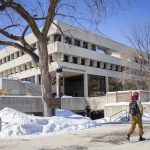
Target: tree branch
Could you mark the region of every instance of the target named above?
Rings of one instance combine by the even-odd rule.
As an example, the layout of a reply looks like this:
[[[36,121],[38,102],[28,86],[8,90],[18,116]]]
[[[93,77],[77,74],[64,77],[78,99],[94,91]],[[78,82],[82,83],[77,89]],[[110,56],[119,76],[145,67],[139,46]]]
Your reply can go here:
[[[37,38],[37,40],[40,36],[41,38],[41,34],[39,29],[35,21],[34,20],[34,19],[21,5],[17,3],[12,1],[6,2],[4,0],[0,0],[0,3],[2,4],[0,7],[1,9],[2,7],[2,11],[6,9],[7,8],[11,8],[17,12],[29,25],[31,28],[33,32]]]
[[[48,32],[52,22],[53,22],[53,19],[55,15],[55,10],[60,0],[51,0],[51,2],[48,9],[48,12],[44,27],[43,28],[42,32],[44,36],[46,36]]]
[[[29,28],[29,25],[27,25],[24,30],[21,36],[21,38],[24,38],[26,33]]]
[[[20,41],[20,37],[15,35],[11,34],[3,29],[0,29],[0,34],[1,34],[7,37],[7,38],[11,38],[9,39]]]
[[[6,30],[12,27],[16,27],[20,25],[18,24],[13,24],[8,26],[4,28],[2,29],[5,30]]]

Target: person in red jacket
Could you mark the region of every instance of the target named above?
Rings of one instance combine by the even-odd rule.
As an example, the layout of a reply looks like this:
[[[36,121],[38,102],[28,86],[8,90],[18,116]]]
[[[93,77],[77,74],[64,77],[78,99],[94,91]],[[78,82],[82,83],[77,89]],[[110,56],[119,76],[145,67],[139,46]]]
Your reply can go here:
[[[131,126],[127,135],[127,138],[125,139],[130,140],[130,136],[134,131],[136,127],[136,124],[138,124],[139,130],[139,141],[142,141],[146,139],[142,137],[144,133],[143,130],[142,119],[143,111],[143,107],[139,99],[139,94],[138,92],[134,92],[131,98],[131,101],[129,105],[129,111],[131,114]]]

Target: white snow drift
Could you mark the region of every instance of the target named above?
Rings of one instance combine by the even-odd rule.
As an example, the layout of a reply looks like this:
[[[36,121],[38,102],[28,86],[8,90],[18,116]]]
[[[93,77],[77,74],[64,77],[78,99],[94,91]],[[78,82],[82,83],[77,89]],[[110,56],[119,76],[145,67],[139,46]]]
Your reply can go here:
[[[2,121],[2,128],[0,133],[0,137],[15,137],[27,135],[30,136],[39,135],[50,134],[60,132],[65,132],[81,130],[85,129],[99,126],[103,123],[108,123],[110,120],[110,118],[106,118],[94,120],[89,119],[88,117],[84,117],[80,115],[75,114],[69,111],[63,110],[60,109],[56,110],[56,116],[52,117],[39,117],[25,114],[13,109],[9,108],[5,108],[0,111],[0,117]],[[148,121],[150,121],[150,113],[149,115],[148,113],[143,115],[143,120]],[[121,119],[125,117],[123,116],[116,121],[120,121]]]

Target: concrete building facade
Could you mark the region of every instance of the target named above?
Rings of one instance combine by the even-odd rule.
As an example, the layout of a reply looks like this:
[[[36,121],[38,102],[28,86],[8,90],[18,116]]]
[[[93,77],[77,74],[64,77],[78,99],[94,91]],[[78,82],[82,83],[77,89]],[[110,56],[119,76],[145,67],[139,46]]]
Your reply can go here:
[[[142,70],[140,63],[139,64],[140,59],[134,59],[137,54],[135,49],[90,32],[81,29],[58,21],[54,21],[63,31],[64,35],[62,35],[59,29],[54,25],[52,25],[49,31],[47,40],[48,42],[49,66],[49,70],[53,77],[53,96],[57,95],[61,92],[61,95],[67,95],[77,97],[95,97],[103,95],[108,91],[131,90],[142,89],[146,89],[145,81],[150,75],[148,71]],[[40,72],[38,65],[34,63],[32,59],[29,55],[18,49],[11,47],[7,47],[0,51],[0,76],[5,77],[18,78],[18,79],[40,84],[41,81]],[[36,47],[36,39],[32,33],[25,38],[32,46]],[[38,54],[37,48],[34,52]],[[58,70],[63,71],[58,73]],[[58,86],[61,85],[61,88]]]

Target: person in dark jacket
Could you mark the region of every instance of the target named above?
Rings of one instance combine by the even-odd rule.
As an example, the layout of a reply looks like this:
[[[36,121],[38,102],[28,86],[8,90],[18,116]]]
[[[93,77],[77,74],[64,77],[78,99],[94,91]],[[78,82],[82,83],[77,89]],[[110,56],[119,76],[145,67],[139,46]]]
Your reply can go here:
[[[90,119],[91,117],[91,108],[88,104],[85,109],[85,116],[89,117]]]
[[[131,98],[131,102],[130,101],[129,107],[130,111],[129,111],[131,114],[131,126],[127,135],[127,138],[125,139],[130,140],[130,137],[131,135],[134,131],[136,127],[136,124],[138,124],[139,130],[139,141],[142,141],[146,139],[142,137],[144,133],[143,130],[142,119],[143,111],[143,107],[139,99],[139,94],[138,92],[134,92]],[[137,109],[138,109],[136,113],[137,114],[132,114],[131,111],[131,103],[133,102],[135,102],[137,105]]]

